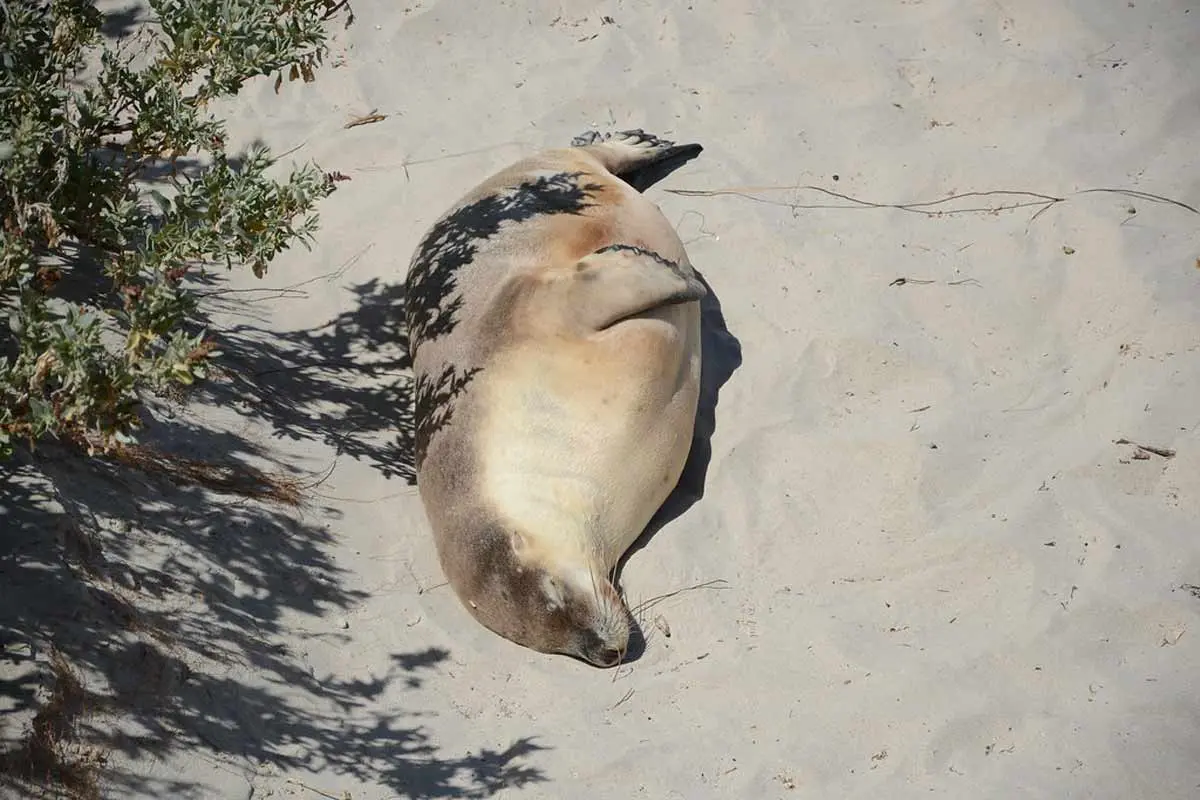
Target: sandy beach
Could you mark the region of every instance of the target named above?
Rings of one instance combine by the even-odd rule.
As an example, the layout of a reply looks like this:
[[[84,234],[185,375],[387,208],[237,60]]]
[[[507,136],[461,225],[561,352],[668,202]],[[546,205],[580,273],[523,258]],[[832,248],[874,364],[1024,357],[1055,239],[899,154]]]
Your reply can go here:
[[[94,695],[110,698],[85,725],[108,755],[101,795],[116,798],[789,798],[1177,799],[1200,797],[1200,215],[1200,6],[1186,0],[854,0],[498,3],[359,0],[314,83],[257,81],[224,107],[236,147],[259,142],[348,177],[322,205],[316,245],[281,255],[265,279],[225,274],[211,307],[233,375],[147,434],[189,454],[297,472],[305,502],[299,509],[90,470],[67,461],[18,468],[1,494],[12,526],[31,571],[10,557],[9,610],[32,627],[58,606],[48,595],[76,575],[83,614],[62,623],[64,647]],[[697,450],[667,521],[627,559],[620,581],[645,639],[615,671],[518,648],[472,621],[444,581],[416,491],[401,419],[409,396],[402,332],[404,272],[421,234],[464,190],[519,157],[587,131],[633,128],[705,146],[702,155],[647,192],[677,229],[713,294],[705,309],[705,382]],[[8,686],[31,685],[50,657],[45,650],[0,665]],[[100,565],[90,572],[55,564],[58,551]]]

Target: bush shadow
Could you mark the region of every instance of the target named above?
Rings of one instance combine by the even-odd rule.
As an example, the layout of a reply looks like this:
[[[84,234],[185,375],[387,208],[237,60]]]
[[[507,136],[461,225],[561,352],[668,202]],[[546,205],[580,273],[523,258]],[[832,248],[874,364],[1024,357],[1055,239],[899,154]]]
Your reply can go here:
[[[269,422],[276,436],[295,441],[316,441],[335,447],[338,452],[370,465],[386,478],[400,478],[410,485],[416,484],[415,462],[414,391],[405,321],[405,286],[400,283],[389,283],[373,278],[349,287],[354,296],[353,307],[319,326],[292,332],[268,332],[265,320],[245,316],[256,299],[277,299],[307,291],[300,286],[268,291],[247,302],[221,297],[220,304],[241,306],[242,320],[221,326],[212,336],[222,354],[213,380],[197,388],[197,393],[210,402],[241,405]],[[222,292],[218,289],[209,295],[211,309]]]
[[[106,796],[206,798],[210,789],[187,777],[144,768],[148,761],[187,755],[257,769],[323,771],[382,786],[404,797],[475,798],[546,779],[529,759],[546,747],[525,736],[503,747],[447,756],[421,722],[422,712],[395,710],[396,691],[419,689],[450,653],[435,647],[391,655],[384,676],[366,680],[314,673],[294,644],[308,637],[348,646],[351,636],[330,621],[368,598],[331,556],[333,542],[324,521],[337,519],[337,509],[271,501],[305,494],[306,476],[282,467],[264,474],[269,452],[242,435],[208,429],[155,403],[146,413],[143,442],[157,453],[132,470],[127,462],[87,458],[71,448],[43,441],[35,453],[21,451],[0,470],[0,787],[18,795],[99,796],[101,782]],[[227,356],[214,381],[193,395],[196,400],[242,405],[285,437],[320,441],[413,484],[412,384],[408,369],[403,287],[372,280],[354,287],[355,308],[315,329],[277,334],[255,316],[255,301],[306,290],[232,289],[219,274],[196,278],[204,306],[189,326],[198,331],[222,312],[237,320],[217,337]],[[112,292],[96,251],[66,247],[60,299],[76,301]],[[103,33],[116,39],[131,34],[144,19],[136,3],[105,15]],[[197,159],[149,164],[140,177],[152,184],[204,168]],[[122,154],[108,150],[96,154],[119,164]],[[298,618],[317,631],[297,630]],[[260,484],[276,481],[273,494]]]
[[[701,302],[701,325],[702,359],[699,396],[692,441],[685,465],[677,484],[638,538],[622,556],[614,572],[614,585],[618,585],[626,563],[664,527],[682,515],[704,496],[708,465],[711,458],[711,438],[716,428],[716,410],[721,389],[743,362],[741,343],[728,329],[718,296],[700,272],[695,271],[708,292]],[[635,619],[626,662],[637,661],[644,653],[647,636]]]
[[[137,32],[150,18],[148,4],[133,2],[120,7],[104,11],[99,33],[110,39],[120,40]]]
[[[95,781],[102,780],[106,796],[203,797],[208,789],[184,778],[148,775],[139,765],[180,754],[285,770],[327,771],[415,797],[486,797],[502,787],[541,781],[542,773],[525,760],[543,747],[526,737],[501,750],[482,749],[465,756],[444,757],[415,712],[394,709],[395,691],[416,688],[450,653],[434,648],[392,655],[385,676],[367,681],[314,673],[293,643],[309,638],[349,644],[349,635],[327,620],[366,599],[327,553],[330,537],[324,525],[292,509],[249,498],[231,502],[193,484],[178,485],[105,461],[90,462],[49,444],[34,459],[23,453],[0,480],[0,654],[0,785],[24,793],[52,788],[79,797],[96,796]],[[220,451],[250,468],[265,455],[234,435],[211,433],[177,419],[169,425],[173,446],[202,454]],[[337,517],[331,509],[315,509],[318,520]],[[300,616],[316,631],[296,630]]]

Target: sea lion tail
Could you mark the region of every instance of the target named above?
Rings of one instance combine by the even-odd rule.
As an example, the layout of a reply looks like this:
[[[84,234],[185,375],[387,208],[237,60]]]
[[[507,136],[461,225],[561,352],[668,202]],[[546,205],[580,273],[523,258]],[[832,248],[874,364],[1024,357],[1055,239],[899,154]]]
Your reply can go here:
[[[612,173],[628,183],[639,192],[643,192],[701,153],[703,148],[699,143],[678,144],[645,132],[639,129],[600,134],[596,131],[587,131],[574,138],[571,146],[585,148],[601,162]]]

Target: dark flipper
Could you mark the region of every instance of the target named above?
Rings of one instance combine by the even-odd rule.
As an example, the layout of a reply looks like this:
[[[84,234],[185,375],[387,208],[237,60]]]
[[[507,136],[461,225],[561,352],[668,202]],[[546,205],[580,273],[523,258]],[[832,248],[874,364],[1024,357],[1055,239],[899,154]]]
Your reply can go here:
[[[640,129],[601,134],[595,131],[588,131],[574,138],[572,146],[585,147],[604,162],[608,169],[640,192],[644,191],[701,153],[703,149],[700,144],[692,143],[680,145],[645,132]]]

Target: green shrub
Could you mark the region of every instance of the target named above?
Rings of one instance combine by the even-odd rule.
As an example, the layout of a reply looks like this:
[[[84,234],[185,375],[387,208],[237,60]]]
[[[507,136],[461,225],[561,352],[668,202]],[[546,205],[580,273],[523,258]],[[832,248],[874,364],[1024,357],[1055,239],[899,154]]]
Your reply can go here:
[[[115,41],[102,35],[103,16],[86,0],[0,0],[0,323],[0,452],[50,435],[103,453],[130,441],[138,426],[140,398],[202,379],[217,352],[200,327],[194,279],[210,266],[249,266],[261,278],[274,257],[297,241],[307,246],[316,228],[315,204],[333,190],[333,182],[313,164],[294,169],[285,181],[268,177],[274,158],[261,147],[238,159],[226,151],[225,126],[206,109],[213,99],[236,94],[247,79],[263,76],[310,80],[326,51],[326,22],[345,6],[345,0],[147,0],[153,16],[132,35]]]

